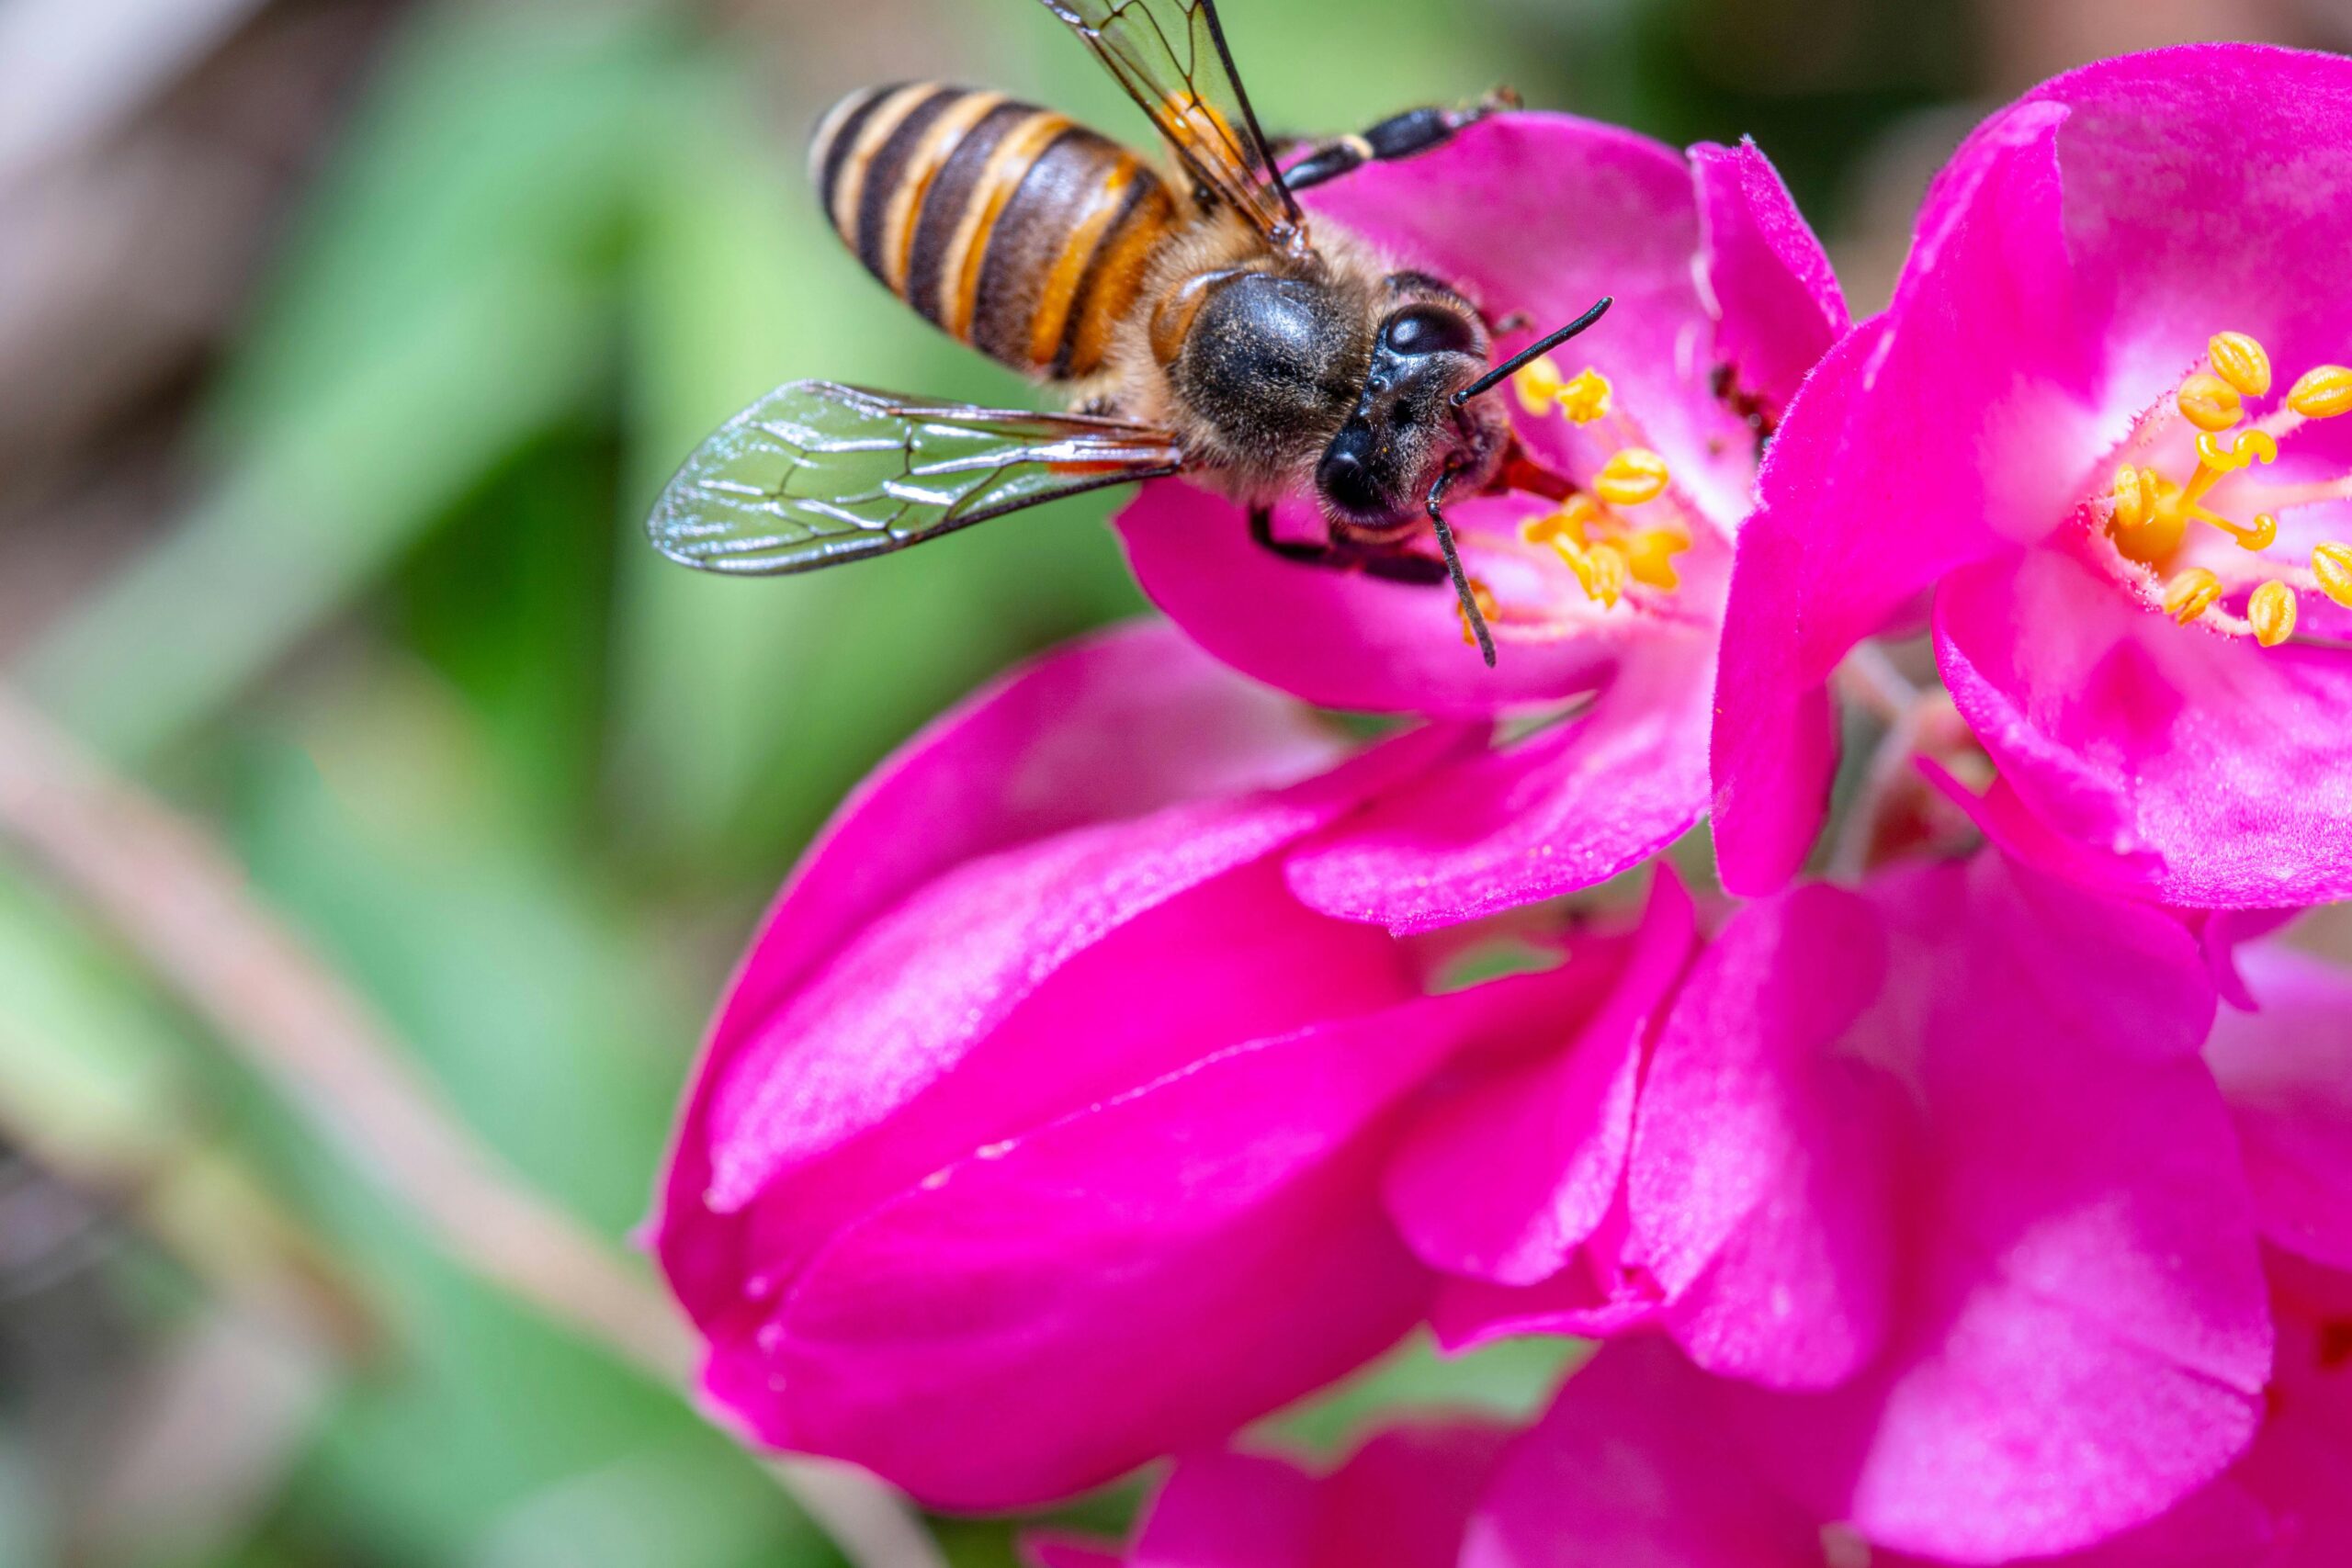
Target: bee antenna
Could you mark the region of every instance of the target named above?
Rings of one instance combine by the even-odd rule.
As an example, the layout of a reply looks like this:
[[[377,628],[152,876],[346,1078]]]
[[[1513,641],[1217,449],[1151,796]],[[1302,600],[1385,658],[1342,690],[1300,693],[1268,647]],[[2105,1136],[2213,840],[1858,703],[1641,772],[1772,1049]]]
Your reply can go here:
[[[1602,297],[1589,309],[1571,322],[1514,355],[1465,388],[1453,394],[1451,401],[1455,408],[1494,389],[1525,366],[1595,324],[1613,304],[1613,297]]]
[[[1497,661],[1496,646],[1474,590],[1461,561],[1453,535],[1441,504],[1458,470],[1449,468],[1441,473],[1427,496],[1426,507],[1450,577],[1455,590],[1465,626],[1473,633],[1485,664],[1492,669]]]

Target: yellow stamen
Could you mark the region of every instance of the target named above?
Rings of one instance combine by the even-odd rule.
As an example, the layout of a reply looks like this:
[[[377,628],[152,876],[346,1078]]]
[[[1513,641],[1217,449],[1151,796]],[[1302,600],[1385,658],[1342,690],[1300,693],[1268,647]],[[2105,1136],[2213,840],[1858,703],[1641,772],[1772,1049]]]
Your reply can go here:
[[[1521,407],[1531,415],[1540,417],[1547,412],[1563,389],[1565,382],[1557,364],[1547,355],[1537,358],[1519,369],[1512,378],[1514,388]]]
[[[2193,507],[2221,478],[2257,461],[2267,464],[2277,457],[2277,441],[2267,432],[2256,429],[2240,433],[2226,447],[2215,431],[2199,435],[2195,444],[2200,465],[2182,492],[2182,504]]]
[[[1652,501],[1663,493],[1670,482],[1670,474],[1665,460],[1655,451],[1640,447],[1626,447],[1611,455],[1593,482],[1592,489],[1604,501],[1614,506],[1634,506]]]
[[[2243,416],[2243,402],[2237,390],[2220,377],[2208,372],[2198,372],[2185,380],[2176,400],[2179,412],[2199,429],[2211,433],[2224,431],[2236,424]]]
[[[1560,389],[1555,400],[1567,419],[1579,425],[1589,424],[1608,415],[1611,407],[1612,387],[1609,380],[1593,367],[1588,367]]]
[[[1677,529],[1653,528],[1631,532],[1618,544],[1625,558],[1630,573],[1636,581],[1670,592],[1679,586],[1679,576],[1672,558],[1691,547],[1688,536]]]
[[[2223,587],[2216,574],[2204,568],[2190,568],[2172,579],[2165,587],[2163,599],[2164,607],[2178,623],[2185,626],[2199,617],[2220,599]]]
[[[2209,353],[2215,373],[2245,398],[2267,395],[2272,382],[2272,367],[2267,352],[2259,342],[2245,333],[2224,332],[2214,335],[2209,342]]]
[[[1466,581],[1470,589],[1472,598],[1482,616],[1491,624],[1500,618],[1498,604],[1488,586],[1476,577],[1468,577]],[[1476,647],[1477,642],[1468,613],[1457,604],[1456,610],[1464,646]]]
[[[2297,380],[2288,394],[2288,405],[2295,413],[2315,419],[2332,418],[2352,410],[2352,367],[2337,365],[2324,365],[2307,372]]]
[[[2312,569],[2320,587],[2335,604],[2352,609],[2352,546],[2329,540],[2314,547],[2312,556]]]
[[[2153,468],[2133,469],[2143,482],[2146,511],[2139,524],[2112,529],[2111,536],[2120,553],[2143,564],[2154,566],[2169,558],[2186,536],[2188,521],[2179,502],[2180,488],[2161,478]],[[2119,499],[2115,521],[2120,524],[2126,522],[2122,503]],[[2118,493],[2120,498],[2123,485],[2122,473],[2118,474]]]
[[[2249,599],[2247,615],[2259,642],[2266,648],[2277,646],[2293,634],[2297,617],[2297,602],[2294,592],[2284,581],[2269,581],[2257,587]]]
[[[2154,518],[2156,506],[2155,476],[2152,470],[2126,464],[2116,471],[2112,490],[2112,518],[2117,526],[2129,530],[2142,529]]]
[[[1616,546],[1605,543],[1593,546],[1586,554],[1589,573],[1578,573],[1588,595],[1608,608],[1614,608],[1623,594],[1629,570],[1625,556]]]

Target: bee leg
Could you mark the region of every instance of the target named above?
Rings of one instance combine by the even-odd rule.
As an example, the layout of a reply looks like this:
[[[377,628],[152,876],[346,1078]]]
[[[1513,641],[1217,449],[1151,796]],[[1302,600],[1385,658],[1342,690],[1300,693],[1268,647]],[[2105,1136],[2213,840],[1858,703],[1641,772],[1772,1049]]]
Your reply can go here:
[[[1442,561],[1399,548],[1388,548],[1337,539],[1327,545],[1278,539],[1272,533],[1272,514],[1270,508],[1252,507],[1249,517],[1251,541],[1287,561],[1338,570],[1358,570],[1377,580],[1417,585],[1436,585],[1448,581],[1448,570]]]
[[[1518,96],[1507,88],[1498,88],[1468,107],[1423,107],[1391,117],[1357,134],[1337,138],[1315,145],[1305,157],[1283,171],[1283,182],[1295,193],[1344,175],[1368,162],[1407,158],[1442,144],[1459,131],[1498,111],[1519,107]]]
[[[1260,505],[1250,508],[1250,536],[1253,543],[1283,559],[1301,564],[1340,568],[1350,564],[1353,554],[1331,545],[1312,544],[1276,538],[1272,532],[1272,512],[1270,507]]]
[[[1449,570],[1442,560],[1410,551],[1400,550],[1364,550],[1355,554],[1353,558],[1366,575],[1382,581],[1422,586],[1438,586],[1449,582]]]

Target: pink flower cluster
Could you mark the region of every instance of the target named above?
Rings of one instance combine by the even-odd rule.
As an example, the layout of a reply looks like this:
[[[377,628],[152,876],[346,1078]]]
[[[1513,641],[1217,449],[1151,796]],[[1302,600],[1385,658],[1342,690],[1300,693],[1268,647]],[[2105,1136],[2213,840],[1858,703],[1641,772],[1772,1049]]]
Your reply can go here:
[[[2109,62],[2054,81],[1980,128],[1931,189],[1891,307],[1852,329],[1823,253],[1755,148],[1673,150],[1563,116],[1511,115],[1316,193],[1319,210],[1505,313],[1555,321],[1604,291],[1619,304],[1572,364],[1531,366],[1514,397],[1519,438],[1577,491],[1465,502],[1457,526],[1503,651],[1487,672],[1442,594],[1277,560],[1223,503],[1176,483],[1148,489],[1119,523],[1140,581],[1170,618],[1067,647],[976,697],[910,744],[850,800],[778,897],[726,998],[684,1107],[652,1243],[707,1347],[707,1404],[754,1443],[854,1460],[942,1508],[1026,1508],[1176,1456],[1128,1545],[1037,1539],[1042,1568],[1635,1568],[1950,1563],[2343,1563],[2352,1551],[2352,977],[2295,945],[2290,916],[2352,888],[2352,62],[2213,45]],[[1958,720],[1925,768],[1973,821],[1826,878],[1804,875],[1838,766],[1832,679],[1857,644],[1926,635]],[[1379,1429],[1337,1466],[1295,1463],[1234,1435],[1377,1357],[1422,1325],[1449,1350],[1527,1334],[1602,1341],[1532,1425],[1434,1418]],[[1711,811],[1725,896],[1691,890],[1659,852]],[[1650,863],[1644,898],[1622,918],[1532,908]],[[1295,699],[1423,720],[1358,745]]]

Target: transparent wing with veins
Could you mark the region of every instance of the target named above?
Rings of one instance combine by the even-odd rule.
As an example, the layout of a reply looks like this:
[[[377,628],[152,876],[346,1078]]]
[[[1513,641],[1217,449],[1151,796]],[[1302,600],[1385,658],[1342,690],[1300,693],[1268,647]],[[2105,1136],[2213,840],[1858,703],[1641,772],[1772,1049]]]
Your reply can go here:
[[[1046,6],[1076,31],[1148,116],[1196,179],[1251,222],[1277,250],[1298,250],[1306,244],[1303,214],[1280,174],[1227,49],[1214,0],[1042,0]]]
[[[1105,486],[1176,473],[1183,457],[1169,433],[1110,419],[933,403],[825,381],[798,381],[780,387],[734,417],[697,448],[665,488],[648,522],[651,540],[666,557],[699,570],[751,576],[800,572],[887,553],[987,519]]]

